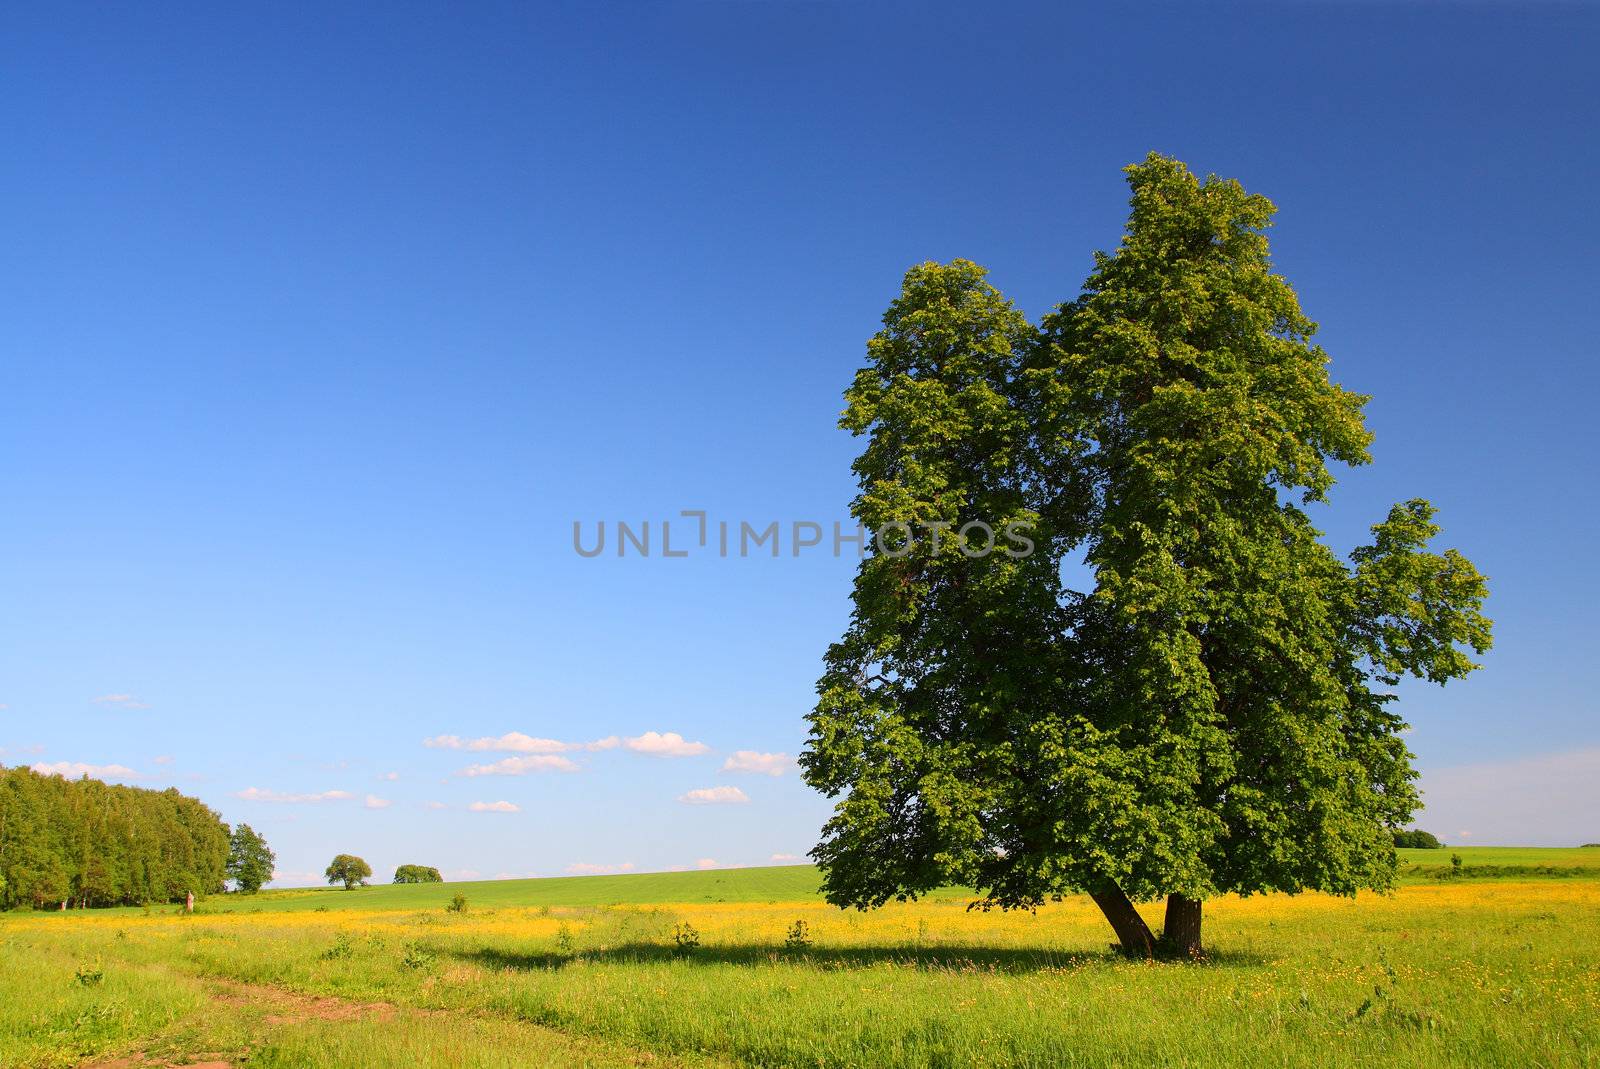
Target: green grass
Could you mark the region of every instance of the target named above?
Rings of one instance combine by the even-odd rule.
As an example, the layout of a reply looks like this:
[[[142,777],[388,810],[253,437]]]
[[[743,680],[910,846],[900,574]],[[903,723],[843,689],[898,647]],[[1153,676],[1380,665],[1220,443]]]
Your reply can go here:
[[[597,906],[614,904],[727,903],[801,901],[819,896],[820,875],[812,865],[799,865],[726,870],[407,885],[379,884],[347,891],[337,887],[268,891],[252,896],[213,896],[201,907],[208,912],[247,911],[311,911],[322,909],[398,910],[443,908],[455,893],[464,894],[473,907]],[[1511,876],[1572,875],[1577,872],[1539,873],[1536,868],[1600,872],[1600,848],[1448,847],[1441,850],[1401,850],[1402,878],[1425,879],[1450,868],[1450,856],[1458,854],[1469,869],[1509,868]],[[937,900],[966,898],[971,893],[963,888],[948,888],[932,896]],[[1494,874],[1480,871],[1468,874],[1484,879]]]
[[[1404,882],[1447,879],[1460,880],[1543,878],[1585,878],[1600,876],[1600,848],[1466,847],[1446,847],[1436,850],[1406,849],[1398,851],[1403,863],[1401,877]],[[1459,867],[1453,862],[1460,858]]]
[[[1452,854],[1460,855],[1464,865],[1481,867],[1498,866],[1543,866],[1564,868],[1571,867],[1600,870],[1600,847],[1576,848],[1469,846],[1447,846],[1437,850],[1403,849],[1396,851],[1403,861],[1422,866],[1449,865]]]
[[[253,896],[216,896],[206,900],[205,909],[219,911],[260,909],[266,911],[333,909],[392,910],[444,908],[455,894],[465,894],[471,907],[537,906],[593,906],[629,904],[797,901],[817,896],[821,879],[815,867],[805,865],[741,869],[406,885],[381,884],[349,890],[330,888],[265,891]]]
[[[1046,1069],[1342,1067],[1600,1067],[1600,851],[1460,848],[1468,870],[1543,868],[1581,873],[1575,879],[1411,879],[1393,895],[1338,899],[1315,895],[1221,899],[1207,905],[1207,963],[1126,963],[1108,952],[1109,931],[1090,903],[1074,899],[1032,914],[971,913],[959,893],[865,914],[835,911],[816,898],[816,873],[806,867],[277,893],[227,900],[238,912],[81,911],[0,915],[0,1067],[51,1069],[129,1055],[180,1065],[209,1052],[252,1067],[443,1067],[684,1065],[938,1069]],[[322,1017],[286,1011],[280,1003],[317,996],[360,1011]],[[798,919],[810,926],[810,946],[785,948],[784,937]],[[1449,863],[1448,851],[1406,853],[1424,871]],[[693,926],[700,946],[677,954],[672,933]],[[446,913],[450,895],[465,890],[467,913]]]

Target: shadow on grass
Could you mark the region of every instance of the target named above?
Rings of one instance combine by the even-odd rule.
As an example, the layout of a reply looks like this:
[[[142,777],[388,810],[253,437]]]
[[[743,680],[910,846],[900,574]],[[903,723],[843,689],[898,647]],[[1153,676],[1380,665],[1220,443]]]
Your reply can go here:
[[[679,953],[674,947],[648,942],[631,942],[612,947],[582,950],[569,954],[552,951],[516,951],[486,946],[469,950],[441,948],[440,952],[483,967],[500,970],[556,970],[574,962],[623,964],[683,962],[693,965],[728,965],[751,967],[780,963],[799,964],[821,969],[862,969],[886,964],[929,971],[1020,974],[1079,969],[1127,962],[1111,947],[1102,953],[973,947],[861,946],[796,950],[769,944],[741,944],[699,947],[687,953]],[[1270,964],[1270,957],[1250,952],[1215,952],[1199,962],[1153,962],[1152,967],[1256,968]]]

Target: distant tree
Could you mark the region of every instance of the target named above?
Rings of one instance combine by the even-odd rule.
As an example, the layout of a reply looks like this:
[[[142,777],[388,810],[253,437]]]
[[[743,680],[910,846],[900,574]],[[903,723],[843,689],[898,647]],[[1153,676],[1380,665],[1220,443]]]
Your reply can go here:
[[[365,885],[366,879],[372,875],[372,868],[363,858],[347,854],[340,854],[335,857],[325,871],[325,879],[331,884],[342,883],[346,890]]]
[[[1128,170],[1132,210],[1119,248],[1100,255],[1080,294],[1033,328],[970,261],[913,267],[847,394],[842,426],[866,437],[851,514],[889,539],[870,545],[857,571],[849,629],[828,651],[802,764],[807,782],[839,801],[814,852],[831,903],[867,908],[955,883],[978,888],[984,905],[1024,909],[1081,890],[1094,898],[1129,955],[1200,954],[1202,901],[1222,894],[1314,890],[1345,895],[1393,884],[1398,864],[1389,829],[1407,823],[1419,801],[1393,689],[1406,674],[1445,684],[1477,668],[1467,654],[1490,646],[1485,580],[1458,551],[1431,552],[1434,508],[1420,499],[1395,506],[1347,562],[1327,547],[1307,512],[1333,487],[1332,465],[1369,462],[1363,397],[1332,383],[1312,322],[1270,260],[1266,235],[1275,207],[1230,179],[1198,179],[1180,162],[1154,154]],[[1032,556],[989,551],[980,521],[994,529],[1031,520]],[[1159,945],[1134,903],[1165,897],[1167,922]],[[896,524],[919,531],[908,545]]]
[[[272,876],[275,864],[275,854],[268,846],[264,838],[253,830],[248,824],[241,824],[230,835],[229,852],[226,868],[227,876],[234,880],[237,890],[245,894],[255,894]]]
[[[1445,845],[1432,833],[1419,829],[1397,830],[1393,833],[1393,841],[1396,848],[1424,849],[1442,849]]]
[[[202,895],[222,890],[229,847],[229,830],[218,814],[204,804],[173,789],[156,790],[109,784],[87,777],[71,779],[22,767],[0,768],[0,908],[80,908],[179,900],[191,889]]]
[[[393,883],[402,884],[438,883],[443,882],[441,874],[437,868],[429,866],[406,864],[398,867],[393,878]]]

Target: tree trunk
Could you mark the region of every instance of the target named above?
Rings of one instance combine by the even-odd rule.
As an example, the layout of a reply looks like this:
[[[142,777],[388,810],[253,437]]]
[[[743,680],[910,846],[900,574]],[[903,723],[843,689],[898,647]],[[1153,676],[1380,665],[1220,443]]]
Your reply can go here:
[[[1168,957],[1197,959],[1203,957],[1202,935],[1202,901],[1179,894],[1170,894],[1167,900],[1164,926],[1159,945],[1162,955]]]
[[[1148,926],[1124,891],[1116,883],[1109,882],[1091,893],[1091,897],[1101,910],[1111,925],[1119,941],[1121,952],[1128,957],[1148,959],[1153,956],[1155,940]]]

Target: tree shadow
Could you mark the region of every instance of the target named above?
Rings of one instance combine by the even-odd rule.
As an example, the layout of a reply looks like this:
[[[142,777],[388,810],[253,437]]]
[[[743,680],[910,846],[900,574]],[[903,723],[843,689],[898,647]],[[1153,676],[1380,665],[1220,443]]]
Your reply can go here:
[[[727,965],[750,967],[787,963],[828,970],[863,969],[886,964],[932,972],[1019,974],[1073,970],[1128,962],[1111,946],[1103,952],[1055,951],[1039,948],[960,947],[871,945],[793,950],[775,944],[737,944],[700,946],[686,952],[658,943],[632,941],[617,945],[563,953],[556,951],[519,951],[493,947],[466,949],[441,948],[441,952],[471,963],[496,970],[553,971],[576,962],[601,964],[682,962],[692,965]],[[1272,958],[1254,952],[1227,951],[1209,954],[1200,960],[1153,961],[1150,967],[1175,968],[1253,969],[1269,964]]]

